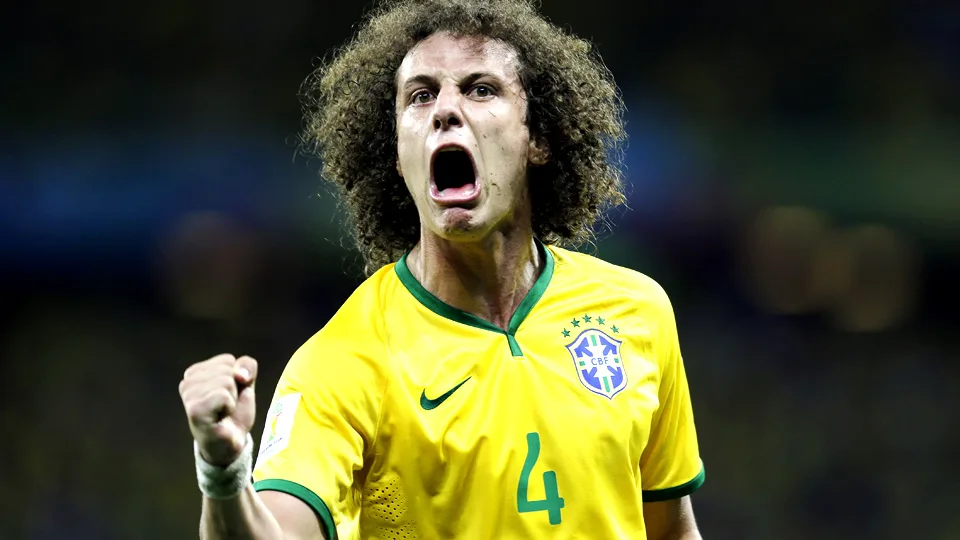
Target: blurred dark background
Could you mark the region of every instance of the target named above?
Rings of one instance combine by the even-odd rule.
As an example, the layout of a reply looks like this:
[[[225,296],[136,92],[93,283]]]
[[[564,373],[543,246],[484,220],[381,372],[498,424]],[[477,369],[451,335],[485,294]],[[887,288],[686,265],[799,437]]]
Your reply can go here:
[[[592,248],[608,260],[640,270],[662,283],[674,300],[708,476],[694,500],[707,539],[960,539],[960,343],[955,285],[960,275],[960,3],[944,1],[626,2],[555,0],[541,8],[554,22],[594,41],[623,89],[629,112],[630,145],[626,152],[632,209],[615,214],[616,227]],[[4,9],[0,111],[0,253],[2,257],[0,539],[163,539],[196,537],[199,507],[189,434],[176,387],[187,365],[221,352],[253,355],[261,361],[260,402],[265,407],[281,369],[293,350],[324,324],[361,278],[359,261],[340,225],[335,202],[317,177],[318,163],[295,155],[295,136],[300,127],[298,85],[320,58],[349,36],[368,3],[277,0],[272,2],[149,0],[142,2],[41,0]]]

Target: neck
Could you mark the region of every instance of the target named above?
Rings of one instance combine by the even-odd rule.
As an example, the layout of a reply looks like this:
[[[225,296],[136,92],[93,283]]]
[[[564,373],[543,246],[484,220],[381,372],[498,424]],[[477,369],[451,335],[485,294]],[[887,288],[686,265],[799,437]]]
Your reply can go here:
[[[519,231],[498,231],[477,242],[457,242],[446,240],[425,231],[421,233],[421,240],[406,258],[412,273],[425,289],[449,305],[482,318],[506,330],[513,313],[533,286],[541,271],[543,261],[529,228]]]

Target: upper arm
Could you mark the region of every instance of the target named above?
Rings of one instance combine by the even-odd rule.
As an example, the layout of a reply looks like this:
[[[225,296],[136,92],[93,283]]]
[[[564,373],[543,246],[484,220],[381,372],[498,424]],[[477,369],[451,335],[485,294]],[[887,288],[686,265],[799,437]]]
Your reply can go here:
[[[277,521],[284,534],[284,540],[329,540],[322,531],[320,520],[312,508],[300,499],[286,493],[277,491],[261,491],[258,496]]]
[[[677,539],[692,540],[700,538],[695,521],[691,502],[689,495],[680,498],[656,502],[644,503],[643,510],[647,540],[670,540]]]

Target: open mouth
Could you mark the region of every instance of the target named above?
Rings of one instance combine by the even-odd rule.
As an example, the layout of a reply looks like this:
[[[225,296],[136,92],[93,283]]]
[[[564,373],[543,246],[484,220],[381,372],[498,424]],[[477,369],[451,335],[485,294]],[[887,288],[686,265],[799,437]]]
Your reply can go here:
[[[433,157],[431,174],[432,186],[432,195],[437,201],[453,204],[461,204],[473,200],[478,193],[477,186],[477,176],[472,158],[464,148],[457,146],[447,146],[436,151]]]

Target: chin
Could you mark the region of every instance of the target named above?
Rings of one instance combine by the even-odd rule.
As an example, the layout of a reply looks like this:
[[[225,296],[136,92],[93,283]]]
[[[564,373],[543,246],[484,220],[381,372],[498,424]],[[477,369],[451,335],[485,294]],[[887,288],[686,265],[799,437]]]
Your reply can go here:
[[[485,225],[473,209],[454,207],[443,210],[434,223],[434,232],[443,239],[451,241],[471,242],[482,239],[491,227]]]

